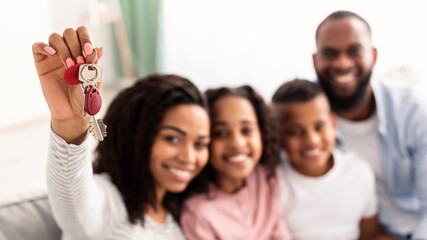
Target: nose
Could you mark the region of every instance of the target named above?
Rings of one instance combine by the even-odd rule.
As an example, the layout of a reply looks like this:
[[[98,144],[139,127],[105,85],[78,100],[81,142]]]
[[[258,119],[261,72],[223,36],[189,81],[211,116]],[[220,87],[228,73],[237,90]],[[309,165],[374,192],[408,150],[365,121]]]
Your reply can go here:
[[[335,60],[333,63],[333,65],[337,70],[341,71],[345,71],[351,69],[354,65],[354,60],[346,54],[345,53],[341,53]]]
[[[233,133],[229,143],[230,147],[234,148],[235,149],[239,149],[245,145],[246,141],[244,137],[239,133]]]
[[[315,146],[320,143],[321,139],[321,138],[319,134],[315,132],[310,132],[312,133],[307,133],[305,140],[306,140],[306,145],[311,146]]]
[[[196,151],[194,147],[190,144],[187,144],[186,146],[181,149],[179,156],[179,161],[184,164],[192,164],[196,163],[196,159],[197,159],[196,155]]]

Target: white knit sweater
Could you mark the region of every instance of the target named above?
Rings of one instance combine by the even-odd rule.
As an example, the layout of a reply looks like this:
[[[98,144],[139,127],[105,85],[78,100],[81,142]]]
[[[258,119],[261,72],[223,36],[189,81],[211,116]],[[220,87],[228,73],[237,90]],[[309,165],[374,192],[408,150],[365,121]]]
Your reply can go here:
[[[62,239],[112,239],[116,240],[127,239],[155,239],[164,240],[177,239],[181,240],[185,239],[181,230],[170,214],[168,214],[165,223],[160,223],[155,222],[146,214],[144,227],[140,224],[132,224],[128,221],[127,212],[121,195],[116,186],[111,182],[110,177],[106,174],[93,174],[91,163],[91,151],[90,142],[88,139],[80,145],[68,144],[51,130],[47,168],[47,181],[49,198],[54,216],[63,233]]]

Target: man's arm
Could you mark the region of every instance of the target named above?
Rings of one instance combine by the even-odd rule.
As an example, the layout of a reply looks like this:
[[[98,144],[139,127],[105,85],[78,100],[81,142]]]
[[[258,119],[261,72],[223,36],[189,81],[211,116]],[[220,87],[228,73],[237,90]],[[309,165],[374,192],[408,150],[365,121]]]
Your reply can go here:
[[[412,239],[427,239],[427,109],[422,100],[418,99],[408,118],[407,128],[408,140],[408,149],[414,163],[415,176],[416,194],[421,203],[420,219],[412,234]]]

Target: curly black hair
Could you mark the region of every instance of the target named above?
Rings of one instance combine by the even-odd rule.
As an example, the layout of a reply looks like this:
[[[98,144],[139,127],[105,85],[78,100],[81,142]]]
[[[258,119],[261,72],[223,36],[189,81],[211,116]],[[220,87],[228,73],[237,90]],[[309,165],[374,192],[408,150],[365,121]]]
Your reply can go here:
[[[155,137],[158,133],[158,125],[162,120],[166,111],[171,108],[184,104],[194,104],[200,106],[208,111],[206,99],[196,86],[187,79],[176,75],[153,74],[139,80],[132,86],[122,91],[112,102],[107,111],[104,121],[108,128],[108,136],[96,147],[96,158],[93,165],[95,173],[108,173],[122,195],[127,211],[129,221],[135,224],[138,220],[144,225],[144,215],[149,205],[156,210],[156,197],[154,180],[149,168],[151,150]],[[163,200],[163,205],[177,220],[179,211],[178,195],[168,192]]]
[[[267,171],[267,181],[275,175],[275,169],[279,161],[279,150],[280,146],[277,122],[273,120],[273,117],[270,109],[259,94],[250,86],[244,84],[244,86],[233,88],[224,87],[215,89],[210,89],[205,92],[210,109],[213,104],[220,99],[229,96],[234,96],[241,97],[248,100],[254,108],[258,122],[258,125],[261,132],[263,151],[259,162]],[[209,183],[215,183],[215,171],[211,165],[209,163],[203,170],[189,185],[183,194],[185,199],[196,193],[205,193],[209,194],[209,188],[208,187]],[[209,114],[212,120],[212,110]]]

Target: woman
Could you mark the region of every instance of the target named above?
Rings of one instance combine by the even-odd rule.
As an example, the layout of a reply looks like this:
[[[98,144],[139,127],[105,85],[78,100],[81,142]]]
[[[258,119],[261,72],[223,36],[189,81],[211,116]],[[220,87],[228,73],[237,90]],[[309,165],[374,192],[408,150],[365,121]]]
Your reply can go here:
[[[87,134],[90,118],[82,115],[83,97],[80,87],[65,84],[62,76],[66,68],[83,61],[92,62],[95,56],[92,46],[88,29],[81,27],[76,31],[69,29],[65,30],[63,36],[52,34],[49,39],[49,45],[40,42],[33,45],[33,55],[44,95],[50,109],[52,125],[47,171],[48,193],[54,216],[63,233],[63,239],[185,239],[176,221],[180,205],[174,193],[182,192],[190,181],[200,172],[207,162],[210,127],[206,104],[202,94],[189,80],[175,75],[152,75],[140,80],[133,86],[120,93],[113,101],[106,114],[104,121],[108,127],[108,136],[97,147],[93,173]],[[83,48],[86,56],[81,56]]]

